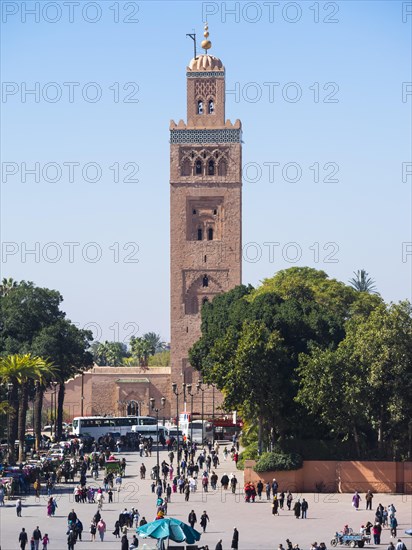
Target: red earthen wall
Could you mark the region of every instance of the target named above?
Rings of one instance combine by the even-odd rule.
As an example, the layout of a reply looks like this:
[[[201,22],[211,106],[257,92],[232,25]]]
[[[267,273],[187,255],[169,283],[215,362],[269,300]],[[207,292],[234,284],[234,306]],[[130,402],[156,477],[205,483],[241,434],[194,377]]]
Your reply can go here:
[[[281,489],[299,492],[335,492],[350,493],[356,491],[365,492],[369,489],[378,493],[401,493],[412,494],[412,462],[354,461],[304,461],[302,468],[294,471],[264,472],[254,472],[253,467],[256,462],[248,459],[245,463],[244,480],[256,483],[260,478],[263,482],[271,481],[275,478],[278,482]]]

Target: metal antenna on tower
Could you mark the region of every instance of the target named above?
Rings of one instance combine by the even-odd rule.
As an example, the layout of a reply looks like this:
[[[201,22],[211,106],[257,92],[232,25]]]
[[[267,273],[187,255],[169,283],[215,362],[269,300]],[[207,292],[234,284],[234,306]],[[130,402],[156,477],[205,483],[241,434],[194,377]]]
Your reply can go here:
[[[194,44],[194,59],[198,58],[197,57],[196,46],[196,34],[195,32],[191,33],[193,34],[187,34],[185,35],[189,37],[193,40]],[[194,28],[193,30],[194,31]]]

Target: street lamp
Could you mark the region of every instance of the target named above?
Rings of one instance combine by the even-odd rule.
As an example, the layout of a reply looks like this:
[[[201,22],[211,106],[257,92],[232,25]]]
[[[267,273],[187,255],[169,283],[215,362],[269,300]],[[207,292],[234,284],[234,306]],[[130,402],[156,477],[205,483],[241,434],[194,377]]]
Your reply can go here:
[[[202,446],[204,442],[204,391],[205,391],[202,387],[202,380],[199,380],[196,386],[197,392],[201,391],[202,392],[201,403],[201,409],[202,427]]]
[[[186,388],[187,388],[187,392],[191,399],[190,418],[190,426],[191,426],[190,430],[190,434],[191,444],[193,444],[193,398],[194,396],[192,392],[192,384],[188,384]]]
[[[158,484],[160,480],[160,473],[159,450],[159,411],[165,407],[166,401],[165,397],[161,397],[161,403],[162,407],[160,408],[156,408],[155,405],[155,400],[154,398],[150,398],[150,404],[151,410],[155,412],[156,414],[156,421],[157,419],[156,425],[157,447],[157,467],[156,480]]]
[[[53,382],[54,388],[54,436],[56,440],[57,421],[57,388],[58,382]]]
[[[174,393],[176,397],[176,401],[177,423],[177,474],[180,478],[180,465],[179,452],[180,448],[179,433],[179,395],[185,395],[186,388],[186,384],[184,382],[182,385],[182,392],[179,393],[177,389],[177,384],[173,382],[172,387],[173,393]]]
[[[13,383],[7,383],[7,399],[8,403],[7,412],[7,431],[8,453],[8,457],[7,459],[10,464],[10,460],[14,455],[14,446],[15,442],[12,440],[13,430],[11,424],[11,420],[10,415],[11,411],[11,407],[10,403],[11,399],[11,395],[13,387]]]

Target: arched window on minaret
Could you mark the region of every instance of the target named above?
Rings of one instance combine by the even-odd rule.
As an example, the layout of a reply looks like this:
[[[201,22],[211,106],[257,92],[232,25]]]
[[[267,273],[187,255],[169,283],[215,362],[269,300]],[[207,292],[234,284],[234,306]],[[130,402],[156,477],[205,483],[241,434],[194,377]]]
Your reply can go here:
[[[209,281],[208,276],[206,275],[204,275],[202,282],[202,286],[204,287],[208,287]]]
[[[202,241],[203,239],[203,235],[202,228],[198,228],[197,231],[197,239],[198,241]]]
[[[195,175],[202,175],[203,170],[202,169],[202,161],[198,159],[195,164]]]
[[[203,106],[203,102],[202,100],[198,100],[197,107],[197,114],[202,115],[204,111]]]
[[[191,164],[189,159],[185,159],[182,164],[181,171],[181,175],[183,176],[187,176],[191,175]]]
[[[208,228],[207,237],[208,235],[208,240],[211,241],[213,240],[213,228]]]
[[[213,160],[209,160],[208,165],[208,175],[214,175],[215,173],[215,165]]]
[[[209,114],[213,114],[214,112],[214,103],[213,99],[210,99],[208,103],[208,112]]]
[[[225,159],[221,159],[218,165],[218,175],[221,176],[226,176],[227,174],[227,163]]]

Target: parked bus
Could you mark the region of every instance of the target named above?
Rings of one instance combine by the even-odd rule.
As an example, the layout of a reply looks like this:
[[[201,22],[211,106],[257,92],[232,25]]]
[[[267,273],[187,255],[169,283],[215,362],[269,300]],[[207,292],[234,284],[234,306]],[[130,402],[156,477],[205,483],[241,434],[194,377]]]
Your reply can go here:
[[[138,425],[132,426],[132,433],[139,433],[143,437],[147,438],[151,437],[154,443],[158,442],[158,438],[165,441],[167,440],[168,432],[164,426],[159,424],[158,427],[155,425]]]
[[[215,440],[222,444],[228,442],[232,442],[234,436],[238,437],[243,425],[241,420],[239,420],[234,423],[231,418],[217,418],[213,420],[214,425],[215,435]]]
[[[73,420],[73,434],[77,436],[87,435],[91,436],[96,440],[100,437],[110,432],[115,432],[124,435],[133,431],[143,432],[144,431],[156,431],[157,418],[146,416],[133,416],[119,417],[97,416],[89,416],[87,417],[75,417]]]
[[[206,420],[193,420],[189,421],[183,430],[184,436],[192,438],[193,442],[198,443],[202,443],[208,441],[213,441],[213,427],[212,423]],[[202,423],[203,425],[203,433],[202,430]],[[203,440],[201,439],[203,434]]]

